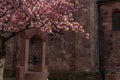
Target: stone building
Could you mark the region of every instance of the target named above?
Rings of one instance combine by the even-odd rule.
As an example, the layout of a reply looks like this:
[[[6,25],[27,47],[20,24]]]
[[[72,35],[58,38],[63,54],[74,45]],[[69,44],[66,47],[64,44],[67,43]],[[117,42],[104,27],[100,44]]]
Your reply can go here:
[[[6,57],[5,76],[16,76],[17,80],[45,80],[46,76],[49,80],[99,80],[102,76],[102,78],[106,78],[106,80],[119,80],[120,78],[120,61],[119,63],[120,57],[119,59],[120,53],[120,31],[119,33],[120,27],[120,0],[80,0],[85,6],[88,10],[86,14],[83,14],[83,12],[80,12],[75,15],[76,20],[79,21],[84,26],[85,32],[80,32],[76,33],[71,31],[66,32],[64,36],[64,40],[61,40],[54,37],[53,39],[49,39],[43,34],[39,32],[40,31],[35,29],[33,30],[28,30],[24,32],[12,39],[7,43],[7,51],[8,53]],[[90,34],[90,37],[86,36],[86,32]]]

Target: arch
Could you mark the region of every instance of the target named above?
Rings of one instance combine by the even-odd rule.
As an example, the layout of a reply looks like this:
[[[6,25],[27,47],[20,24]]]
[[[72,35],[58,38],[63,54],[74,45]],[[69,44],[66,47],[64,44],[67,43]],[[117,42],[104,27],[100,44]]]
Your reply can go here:
[[[29,53],[28,57],[29,55],[28,60],[28,71],[42,71],[40,70],[42,67],[42,62],[41,64],[42,60],[42,46],[41,48],[42,44],[42,41],[39,36],[35,35],[33,35],[29,40]]]

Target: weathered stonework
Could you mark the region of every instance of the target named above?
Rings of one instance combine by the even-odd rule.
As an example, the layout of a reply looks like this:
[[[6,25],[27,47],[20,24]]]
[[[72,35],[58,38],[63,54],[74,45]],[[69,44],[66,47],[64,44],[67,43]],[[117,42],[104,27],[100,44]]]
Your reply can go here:
[[[44,69],[46,65],[47,66],[47,70],[45,71],[49,72],[49,78],[53,77],[54,74],[57,74],[59,79],[59,76],[64,76],[67,75],[67,79],[69,80],[94,80],[99,79],[95,77],[100,75],[96,73],[99,71],[98,68],[99,64],[98,59],[98,47],[97,43],[98,39],[97,33],[98,29],[97,20],[97,9],[96,0],[81,0],[81,1],[85,6],[88,10],[86,13],[80,12],[75,14],[75,19],[81,23],[84,26],[85,32],[80,32],[76,33],[72,31],[69,31],[65,32],[64,39],[65,40],[61,40],[57,38],[50,40],[52,39],[46,39],[46,47],[45,54],[46,52],[45,58],[46,56],[45,63]],[[8,42],[8,51],[6,68],[8,68],[12,70],[13,72],[16,67],[17,67],[16,72],[18,74],[17,76],[18,78],[21,77],[21,80],[27,79],[29,78],[24,76],[28,75],[31,75],[32,74],[27,73],[29,74],[24,73],[25,71],[25,56],[24,54],[26,49],[25,45],[26,43],[24,39],[29,38],[35,33],[37,33],[33,30],[34,31],[30,30],[32,31],[25,32]],[[89,33],[90,35],[89,40],[85,33]],[[17,53],[16,55],[13,53]],[[14,59],[13,57],[15,57],[15,61]],[[36,77],[36,75],[33,75],[34,76]],[[38,34],[39,32],[39,31],[37,32]],[[40,35],[39,35],[40,37],[42,36]],[[11,57],[8,56],[10,55]],[[89,75],[92,74],[94,75]],[[12,43],[13,42],[15,43]],[[7,66],[8,65],[10,66]],[[61,74],[62,72],[62,75]],[[87,78],[88,76],[88,79]]]
[[[112,19],[112,15],[115,10],[116,10],[120,11],[120,1],[118,0],[114,0],[110,1],[100,4],[100,52],[102,56],[101,62],[102,64],[101,63],[102,68],[104,71],[105,76],[105,80],[119,80],[120,78],[120,73],[119,75],[120,69],[120,30],[115,30],[111,27],[113,27],[112,24],[113,24]],[[120,28],[120,25],[119,26]]]
[[[66,32],[65,37],[65,41],[56,40],[52,41],[48,41],[48,46],[46,50],[48,62],[48,69],[49,71],[56,70],[70,71],[83,72],[89,72],[94,71],[96,71],[91,69],[98,69],[94,66],[98,66],[94,63],[96,63],[95,57],[97,53],[95,50],[97,50],[96,47],[97,49],[96,43],[97,45],[96,38],[97,38],[96,35],[97,27],[96,29],[97,24],[96,26],[97,23],[95,19],[97,18],[97,16],[93,14],[96,14],[94,10],[96,10],[96,5],[92,5],[96,3],[95,2],[94,0],[92,1],[82,1],[84,0],[80,1],[86,6],[88,10],[87,13],[80,12],[75,15],[77,21],[81,21],[81,23],[84,27],[85,28],[85,32],[84,33],[80,32],[76,33],[72,32]],[[90,33],[90,39],[86,39],[86,33]]]
[[[100,8],[101,24],[100,28],[101,30],[101,53],[103,56],[103,64],[106,71],[107,72],[119,72],[120,70],[120,65],[119,67],[120,63],[120,53],[119,55],[120,51],[120,30],[114,31],[116,30],[112,30],[112,14],[115,9],[116,9],[120,10],[120,1],[113,1],[106,3],[102,4]]]
[[[48,72],[49,73],[49,77],[47,78],[51,79],[55,79],[82,80],[99,80],[99,74],[96,72],[99,72],[99,59],[100,61],[99,53],[103,55],[102,56],[101,62],[102,68],[105,72],[105,76],[106,80],[118,80],[120,79],[119,75],[120,69],[120,41],[120,30],[116,31],[112,30],[112,13],[115,9],[120,10],[120,2],[119,0],[115,0],[107,1],[103,3],[100,4],[100,24],[98,28],[98,17],[96,0],[80,0],[87,8],[88,9],[87,13],[80,12],[75,14],[76,21],[80,21],[80,23],[84,26],[85,32],[80,32],[76,33],[71,31],[66,32],[64,37],[64,41],[56,38],[51,40],[44,38],[43,37],[39,31],[37,32],[35,30],[27,31],[24,33],[22,33],[14,38],[11,39],[7,44],[7,51],[5,71],[5,76],[15,76],[20,80],[25,80],[30,79],[32,80],[40,78],[39,74],[40,75],[44,76],[43,75],[47,76],[48,74],[34,73],[25,73],[27,67],[25,63],[26,59],[24,54],[26,50],[25,44],[26,44],[24,39],[28,39],[32,36],[37,33],[40,39],[41,37],[44,42],[45,40],[46,46],[44,54],[45,59],[43,62],[42,71]],[[90,33],[89,40],[87,36],[86,38],[86,33]],[[100,44],[99,46],[99,42],[100,40]],[[99,41],[98,39],[99,36]]]

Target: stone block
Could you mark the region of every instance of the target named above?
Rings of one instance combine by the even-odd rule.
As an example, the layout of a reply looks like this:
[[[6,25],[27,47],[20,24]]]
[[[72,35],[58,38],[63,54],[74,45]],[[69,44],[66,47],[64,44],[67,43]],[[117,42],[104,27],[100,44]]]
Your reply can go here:
[[[47,80],[47,73],[39,72],[27,72],[25,78],[25,80]]]

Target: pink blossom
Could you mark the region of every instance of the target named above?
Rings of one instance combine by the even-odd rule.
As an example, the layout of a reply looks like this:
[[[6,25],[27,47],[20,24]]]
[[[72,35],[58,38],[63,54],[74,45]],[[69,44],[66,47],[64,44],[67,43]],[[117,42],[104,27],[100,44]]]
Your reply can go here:
[[[44,32],[51,33],[55,31],[56,30],[61,30],[61,29],[66,31],[67,30],[72,29],[70,30],[76,31],[80,30],[84,32],[83,28],[79,23],[74,21],[73,14],[74,12],[79,10],[86,11],[88,10],[81,4],[76,0],[76,2],[74,3],[69,2],[69,0],[68,1],[64,0],[0,0],[0,30],[2,30],[12,32],[18,32],[18,31],[26,29],[26,26],[29,22],[29,26],[27,26],[27,30],[28,29],[32,27],[32,28],[36,27],[41,29],[40,30]],[[3,30],[2,28],[3,26]]]

